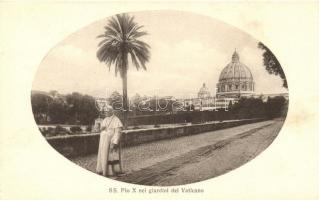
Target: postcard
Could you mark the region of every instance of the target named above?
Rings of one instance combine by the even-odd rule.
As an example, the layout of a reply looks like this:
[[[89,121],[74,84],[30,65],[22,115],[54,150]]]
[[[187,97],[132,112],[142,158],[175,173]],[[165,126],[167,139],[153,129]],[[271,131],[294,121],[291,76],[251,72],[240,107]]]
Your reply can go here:
[[[248,2],[69,2],[34,2],[30,3],[0,2],[1,24],[1,124],[1,199],[222,199],[319,199],[317,170],[319,166],[317,138],[318,102],[318,63],[317,52],[319,28],[319,3],[284,2],[278,3]]]

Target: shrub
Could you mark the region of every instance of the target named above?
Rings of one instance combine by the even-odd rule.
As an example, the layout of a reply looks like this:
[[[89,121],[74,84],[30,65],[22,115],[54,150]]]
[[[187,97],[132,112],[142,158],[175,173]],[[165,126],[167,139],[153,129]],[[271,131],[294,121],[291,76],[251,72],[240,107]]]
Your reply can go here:
[[[140,129],[140,127],[139,126],[135,126],[131,129]]]
[[[62,131],[65,129],[61,126],[59,125],[58,124],[55,128],[55,129],[57,132]]]
[[[80,126],[74,126],[70,128],[71,132],[73,133],[77,133],[82,131],[82,130]]]
[[[288,104],[287,100],[284,97],[280,96],[276,96],[278,97],[268,98],[267,105],[267,113],[270,118],[279,117],[285,117],[287,113],[287,108]]]
[[[45,136],[47,137],[56,136],[57,135],[55,129],[52,127],[48,127],[48,129],[46,129],[45,134],[46,132]]]
[[[90,125],[86,127],[86,131],[89,132],[93,131],[92,130],[92,125],[91,127]]]
[[[70,132],[68,130],[59,125],[55,127],[55,133],[59,135],[67,134]]]
[[[44,128],[39,128],[39,130],[43,136],[46,136],[48,133],[48,131]]]

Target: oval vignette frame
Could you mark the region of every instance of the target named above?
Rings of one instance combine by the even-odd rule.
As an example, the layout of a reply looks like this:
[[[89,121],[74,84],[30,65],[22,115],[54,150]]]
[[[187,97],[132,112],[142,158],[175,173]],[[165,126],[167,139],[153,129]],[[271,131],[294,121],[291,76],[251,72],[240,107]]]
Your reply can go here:
[[[112,168],[106,170],[106,162],[104,158],[108,153],[107,146],[114,142],[119,128],[124,128],[119,139],[121,154],[120,162],[117,162],[119,154],[114,152],[109,155],[115,167],[109,178],[134,184],[160,186],[182,185],[210,179],[226,173],[241,166],[256,157],[274,141],[284,123],[288,110],[289,99],[287,79],[278,60],[268,47],[245,32],[223,22],[204,16],[189,12],[173,11],[142,11],[116,15],[94,22],[72,34],[52,48],[41,63],[34,79],[31,94],[31,101],[34,117],[41,133],[52,147],[61,154],[79,166],[95,173],[97,164],[102,169],[101,173],[110,173]],[[100,128],[108,125],[107,138],[100,136]],[[114,109],[110,116],[106,116],[110,109]]]

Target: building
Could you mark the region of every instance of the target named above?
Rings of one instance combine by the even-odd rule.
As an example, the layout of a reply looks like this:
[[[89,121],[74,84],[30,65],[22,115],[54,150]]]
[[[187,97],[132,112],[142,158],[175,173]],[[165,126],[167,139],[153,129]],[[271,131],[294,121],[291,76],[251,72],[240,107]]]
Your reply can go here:
[[[194,105],[196,110],[208,110],[227,109],[228,105],[232,102],[232,104],[236,103],[240,97],[250,97],[254,95],[255,85],[254,81],[253,76],[249,68],[244,64],[240,62],[239,54],[235,51],[231,58],[231,62],[224,67],[220,74],[218,82],[216,86],[217,89],[215,97],[213,97],[204,83],[200,89],[198,93],[198,97],[190,100],[188,99],[189,103]]]
[[[198,93],[198,98],[204,99],[207,98],[211,98],[211,93],[210,93],[208,88],[207,88],[205,83],[203,83],[203,85],[200,89]]]
[[[215,105],[219,108],[227,107],[230,103],[235,104],[234,103],[238,102],[239,98],[244,97],[250,97],[254,95],[255,85],[254,81],[253,76],[249,68],[244,64],[240,62],[239,54],[235,51],[231,57],[231,62],[224,67],[220,74],[218,83],[216,85],[217,90],[216,95],[216,100]]]
[[[200,111],[209,110],[216,110],[215,101],[216,103],[216,98],[211,95],[210,90],[206,85],[204,82],[201,88],[200,88],[196,98],[193,98],[181,99],[178,101],[184,102],[185,106],[188,107],[193,107],[193,110],[202,110]]]
[[[217,90],[216,97],[219,99],[223,98],[227,98],[238,99],[243,96],[250,96],[255,93],[254,92],[255,86],[252,74],[249,68],[244,64],[240,62],[239,56],[237,52],[235,51],[232,56],[232,60],[231,61],[222,71],[219,77],[219,81],[216,86]]]

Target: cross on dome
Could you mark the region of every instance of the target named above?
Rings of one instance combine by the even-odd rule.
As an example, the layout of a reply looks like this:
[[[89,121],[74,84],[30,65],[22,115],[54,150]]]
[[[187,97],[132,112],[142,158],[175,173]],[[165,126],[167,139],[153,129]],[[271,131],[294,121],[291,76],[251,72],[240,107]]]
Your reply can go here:
[[[236,48],[232,56],[232,62],[239,62],[239,56],[236,50]]]

